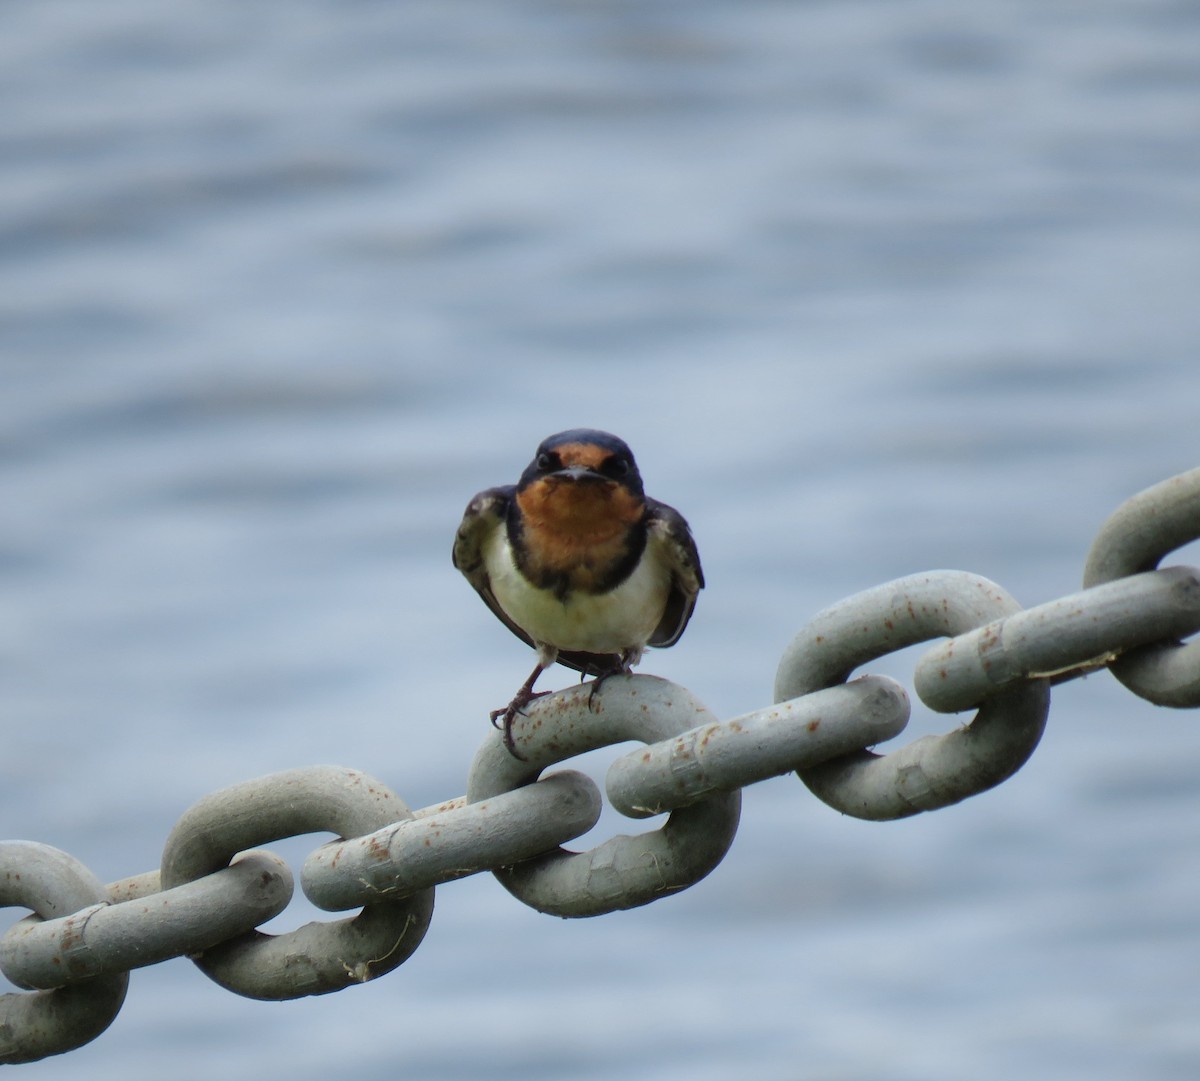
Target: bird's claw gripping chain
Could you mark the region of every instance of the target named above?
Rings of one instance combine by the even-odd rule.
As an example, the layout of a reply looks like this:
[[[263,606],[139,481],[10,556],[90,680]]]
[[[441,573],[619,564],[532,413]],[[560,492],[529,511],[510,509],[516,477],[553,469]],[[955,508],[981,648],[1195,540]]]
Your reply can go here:
[[[186,811],[167,839],[160,869],[104,886],[74,857],[39,842],[0,841],[0,903],[33,911],[0,937],[0,971],[23,991],[0,996],[0,1063],[26,1062],[73,1049],[100,1035],[120,1010],[131,969],[186,955],[219,984],[250,998],[281,999],[326,993],[377,977],[401,964],[420,944],[431,918],[435,885],[489,870],[519,899],[541,911],[575,918],[643,905],[685,888],[706,875],[725,855],[737,827],[742,786],[794,771],[819,798],[844,813],[867,819],[896,818],[952,804],[1005,780],[1031,755],[1046,721],[1051,683],[1106,666],[1132,691],[1154,703],[1179,708],[1200,707],[1200,640],[1183,641],[1200,630],[1200,571],[1183,565],[1157,569],[1164,555],[1200,537],[1200,468],[1163,482],[1130,499],[1103,525],[1087,558],[1082,591],[1024,610],[994,582],[963,572],[938,571],[902,578],[843,600],[815,616],[788,645],[776,673],[775,704],[720,721],[684,688],[651,676],[611,675],[593,701],[588,684],[530,701],[510,733],[521,760],[508,753],[501,733],[490,734],[471,764],[466,795],[413,813],[386,785],[355,769],[322,766],[279,773],[209,794]],[[880,754],[867,750],[900,734],[909,717],[909,694],[888,677],[853,672],[884,654],[932,637],[942,638],[917,661],[913,686],[925,704],[941,712],[977,710],[969,725]],[[632,818],[669,813],[660,829],[574,852],[558,847],[590,830],[600,815],[601,795],[591,779],[573,770],[546,770],[586,750],[630,740],[646,744],[611,763],[605,787],[612,806]],[[274,936],[256,930],[288,905],[294,877],[282,860],[258,846],[320,829],[340,836],[310,853],[299,876],[306,896],[321,909],[361,913]]]

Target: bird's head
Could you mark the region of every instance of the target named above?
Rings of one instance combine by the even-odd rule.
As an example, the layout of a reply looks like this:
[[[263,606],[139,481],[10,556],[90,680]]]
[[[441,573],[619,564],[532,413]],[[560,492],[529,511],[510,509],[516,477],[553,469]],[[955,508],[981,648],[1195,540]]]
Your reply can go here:
[[[517,490],[517,501],[526,520],[536,528],[548,529],[561,534],[595,538],[621,531],[640,520],[645,511],[643,485],[634,457],[627,444],[616,436],[598,430],[574,429],[548,437],[540,444],[534,458],[522,474]]]

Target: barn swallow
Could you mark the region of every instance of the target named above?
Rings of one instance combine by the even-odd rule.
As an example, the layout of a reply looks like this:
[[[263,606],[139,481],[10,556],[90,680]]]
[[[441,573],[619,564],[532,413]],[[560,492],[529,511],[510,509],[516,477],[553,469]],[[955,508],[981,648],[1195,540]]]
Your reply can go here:
[[[698,552],[686,520],[675,509],[645,495],[637,466],[627,443],[607,432],[576,428],[545,438],[517,484],[482,490],[468,504],[453,547],[453,561],[495,615],[519,638],[537,650],[537,665],[506,707],[491,712],[492,723],[502,728],[506,747],[519,759],[511,730],[516,716],[533,699],[545,693],[532,689],[541,673],[555,661],[596,679],[591,696],[609,675],[630,671],[648,647],[669,648],[683,635],[704,582]]]

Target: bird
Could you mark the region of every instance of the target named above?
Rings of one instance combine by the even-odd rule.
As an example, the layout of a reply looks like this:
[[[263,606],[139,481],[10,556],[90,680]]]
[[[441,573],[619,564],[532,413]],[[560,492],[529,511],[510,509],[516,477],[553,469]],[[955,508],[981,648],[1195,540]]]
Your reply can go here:
[[[467,506],[453,544],[452,561],[500,622],[538,653],[536,666],[506,707],[490,712],[492,723],[502,730],[505,747],[518,759],[512,724],[530,701],[547,693],[533,691],[540,674],[556,662],[595,678],[588,705],[607,676],[631,671],[648,647],[665,648],[676,644],[690,621],[704,578],[697,547],[687,521],[676,509],[645,494],[641,475],[629,446],[614,434],[579,427],[544,438],[516,484],[489,488],[476,494]]]

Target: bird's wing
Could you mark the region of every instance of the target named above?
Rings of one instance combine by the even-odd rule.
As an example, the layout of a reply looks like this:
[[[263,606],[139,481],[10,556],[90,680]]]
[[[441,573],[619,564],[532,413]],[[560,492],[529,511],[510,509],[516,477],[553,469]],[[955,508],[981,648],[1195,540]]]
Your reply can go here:
[[[671,571],[671,585],[664,613],[648,644],[653,647],[664,648],[674,645],[683,633],[691,617],[699,591],[705,585],[697,548],[687,523],[681,514],[672,507],[647,497],[647,544],[658,546],[666,555]]]
[[[480,492],[469,502],[455,537],[452,555],[453,564],[466,578],[496,617],[524,642],[533,648],[534,642],[503,610],[494,596],[483,555],[484,542],[497,530],[506,528],[506,518],[509,505],[515,493],[515,486],[500,486]]]

